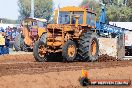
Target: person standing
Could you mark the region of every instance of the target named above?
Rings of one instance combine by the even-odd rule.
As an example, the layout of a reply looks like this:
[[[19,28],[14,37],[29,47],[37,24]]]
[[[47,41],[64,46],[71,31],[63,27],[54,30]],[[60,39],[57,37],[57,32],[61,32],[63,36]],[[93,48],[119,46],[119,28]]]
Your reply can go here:
[[[3,50],[5,43],[5,36],[4,29],[2,27],[0,30],[0,54],[1,56],[4,52]]]

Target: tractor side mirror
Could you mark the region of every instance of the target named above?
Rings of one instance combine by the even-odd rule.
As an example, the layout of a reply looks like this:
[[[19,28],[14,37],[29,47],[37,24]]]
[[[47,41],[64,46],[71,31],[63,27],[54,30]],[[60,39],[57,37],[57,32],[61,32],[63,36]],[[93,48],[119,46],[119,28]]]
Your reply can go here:
[[[81,16],[78,15],[73,16],[75,17],[76,21],[75,25],[77,28],[79,23],[78,20],[79,22],[79,17]]]

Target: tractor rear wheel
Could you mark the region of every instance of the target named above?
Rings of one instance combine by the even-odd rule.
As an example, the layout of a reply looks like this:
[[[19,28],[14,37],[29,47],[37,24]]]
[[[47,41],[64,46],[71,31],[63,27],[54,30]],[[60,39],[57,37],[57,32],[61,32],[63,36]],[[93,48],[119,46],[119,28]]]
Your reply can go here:
[[[91,61],[96,61],[98,59],[99,49],[99,45],[96,33],[95,33],[85,32],[87,33],[82,33],[84,34],[80,37],[79,46],[79,52],[78,52],[81,58],[81,59]]]
[[[14,43],[14,47],[16,51],[21,51],[21,45],[23,40],[21,36],[21,34],[18,34],[15,39]]]
[[[35,42],[33,49],[33,55],[36,61],[41,62],[47,61],[47,57],[46,46],[44,42],[38,40],[38,41]]]
[[[22,41],[21,47],[22,51],[28,52],[29,50],[28,51],[28,46],[26,45],[24,41]]]
[[[74,42],[70,40],[68,41],[64,44],[64,45],[62,49],[62,55],[65,61],[71,62],[72,61],[76,58],[77,52],[77,48],[75,42]]]

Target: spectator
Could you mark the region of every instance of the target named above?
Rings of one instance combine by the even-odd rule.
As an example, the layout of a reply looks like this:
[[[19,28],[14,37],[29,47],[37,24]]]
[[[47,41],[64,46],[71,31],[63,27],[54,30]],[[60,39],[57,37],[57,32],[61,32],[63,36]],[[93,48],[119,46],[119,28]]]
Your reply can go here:
[[[3,28],[1,26],[0,31],[0,37],[1,39],[4,38],[5,34]],[[0,44],[0,55],[4,54],[3,53],[3,50],[4,44]]]
[[[12,30],[13,29],[8,26],[8,28],[6,28],[7,34],[7,36],[11,36]]]
[[[5,38],[5,44],[0,44],[0,55],[7,54],[9,54],[9,50],[10,42],[9,43],[10,40],[7,36],[6,38],[6,34],[2,28],[0,30],[0,38]]]
[[[17,31],[16,30],[13,34],[12,32],[12,37],[14,41],[16,37],[19,33],[18,31]]]
[[[10,41],[10,39],[11,38],[7,37],[5,39],[5,44],[2,50],[3,54],[9,54]]]

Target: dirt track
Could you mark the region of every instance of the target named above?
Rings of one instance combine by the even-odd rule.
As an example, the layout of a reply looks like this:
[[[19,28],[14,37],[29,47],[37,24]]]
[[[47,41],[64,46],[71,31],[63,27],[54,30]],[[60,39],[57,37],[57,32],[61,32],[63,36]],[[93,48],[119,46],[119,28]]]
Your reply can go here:
[[[28,84],[31,81],[25,78],[30,78],[32,81],[34,76],[36,78],[33,80],[37,80],[36,82],[40,81],[44,81],[45,80],[41,79],[41,75],[48,83],[51,79],[52,80],[52,76],[59,81],[56,82],[60,82],[59,79],[60,79],[64,81],[65,86],[61,85],[59,88],[64,88],[70,87],[71,88],[76,88],[74,87],[80,88],[78,83],[74,85],[73,85],[70,83],[68,83],[74,79],[69,79],[72,77],[77,81],[77,77],[78,79],[80,74],[81,77],[81,71],[79,71],[83,68],[89,70],[94,70],[93,72],[95,77],[91,76],[91,78],[94,78],[98,76],[94,74],[100,73],[103,77],[103,74],[104,74],[104,77],[102,78],[109,78],[109,75],[110,74],[112,74],[114,78],[115,77],[122,78],[122,77],[126,78],[130,77],[124,77],[125,73],[119,73],[120,72],[116,69],[119,68],[122,70],[120,71],[126,72],[125,70],[129,69],[130,72],[126,73],[127,76],[128,75],[132,75],[132,70],[131,72],[132,65],[132,61],[119,61],[97,62],[75,62],[71,63],[55,62],[56,61],[51,62],[47,62],[39,63],[35,61],[32,55],[33,54],[27,54],[29,55],[24,54],[26,55],[12,55],[0,56],[0,79],[3,79],[10,82],[13,82],[11,81],[14,77],[14,82],[18,83],[15,80],[19,80],[21,76],[22,77],[24,78],[19,81],[27,80],[26,81],[28,80]],[[36,88],[54,88],[52,85],[45,84],[49,87],[42,86]],[[32,88],[34,86],[31,86],[25,83],[26,84],[24,84],[20,86],[28,85],[24,87]],[[2,88],[6,88],[5,87],[4,85],[7,83],[3,81],[3,86]],[[15,86],[9,88],[18,88],[16,83]],[[67,74],[66,79],[64,75],[64,74]],[[98,72],[94,69],[98,69],[99,72]],[[113,69],[114,73],[113,74],[112,70],[109,69]],[[46,77],[44,77],[48,75],[50,78]],[[65,79],[69,80],[69,82],[65,80]],[[117,74],[114,74],[116,72],[117,70]],[[121,75],[121,74],[124,76],[120,77]],[[57,85],[55,88],[59,87]],[[107,74],[108,77],[106,77],[106,74]],[[76,75],[72,75],[74,74],[78,74]],[[118,73],[120,75],[118,77]],[[62,76],[62,79],[61,78],[60,76]],[[101,74],[101,71],[104,71],[102,72]],[[91,74],[93,73],[91,72],[90,72]],[[104,73],[103,72],[106,72],[107,73]],[[74,78],[73,76],[74,76],[76,77]],[[54,84],[54,86],[56,85],[52,82]],[[22,88],[24,88],[23,87],[19,87]],[[10,78],[11,80],[9,81]],[[109,72],[108,74],[108,70]],[[110,77],[112,77],[111,75]],[[95,72],[97,73],[94,73]],[[132,77],[131,78],[132,80]],[[32,82],[31,83],[32,85]]]
[[[81,87],[78,80],[81,75],[81,70],[76,70],[78,71],[67,71],[55,72],[51,72],[40,74],[25,74],[9,75],[0,77],[1,82],[0,83],[0,88],[83,88],[83,87]],[[128,66],[130,67],[126,67],[104,68],[100,69],[96,68],[94,69],[90,69],[88,70],[89,74],[89,78],[92,79],[130,79],[128,78],[132,79],[132,72],[130,71],[132,67],[132,66]],[[91,86],[87,88],[91,88],[132,88],[132,86],[123,86],[125,87],[117,86]]]
[[[101,68],[99,69],[104,68],[115,67],[130,66],[132,65],[132,61],[116,61],[112,62],[114,61],[104,62],[75,62],[71,63],[55,62],[43,62],[39,63],[35,61],[32,55],[28,55],[24,54],[26,55],[13,55],[1,56],[0,65],[0,76],[9,75],[22,74],[20,73],[29,74],[40,73],[51,72],[68,71],[82,70],[80,69],[84,68],[88,69]]]

